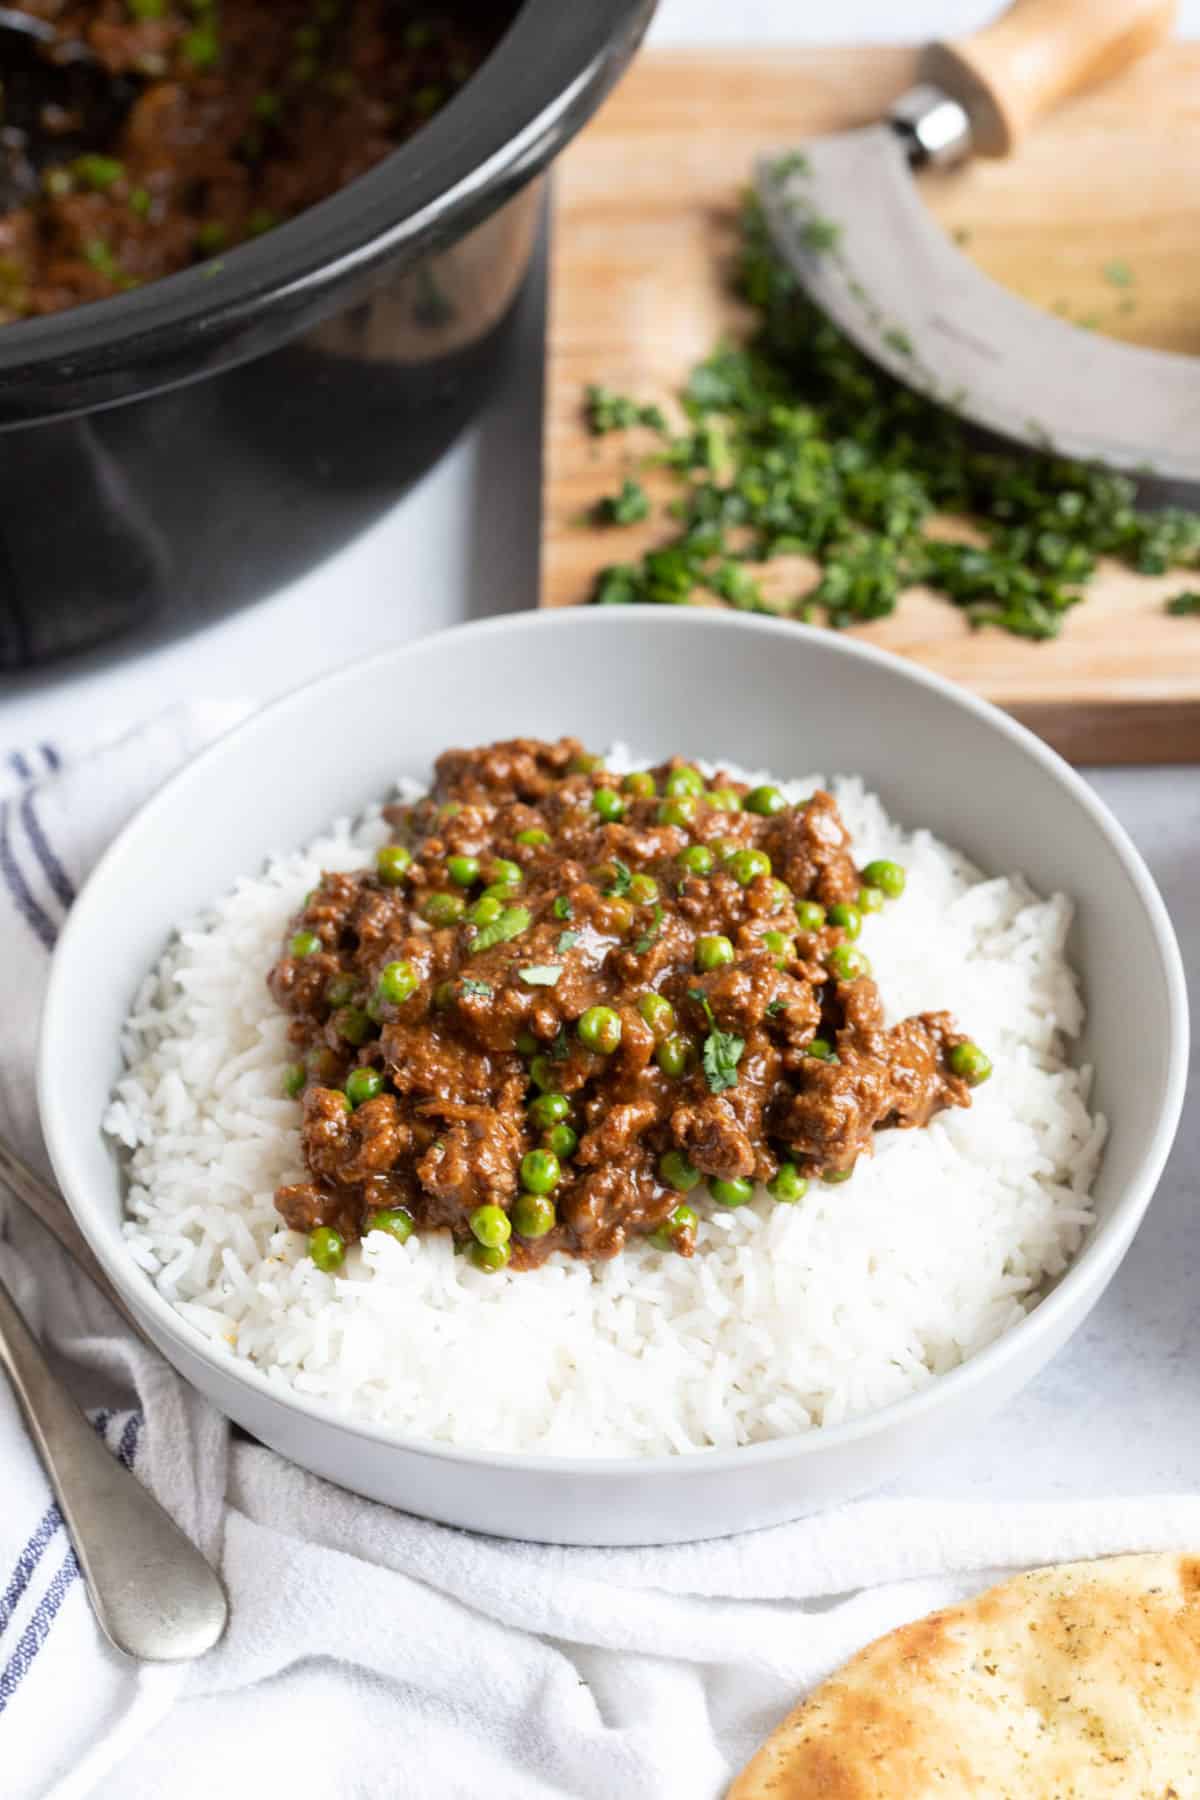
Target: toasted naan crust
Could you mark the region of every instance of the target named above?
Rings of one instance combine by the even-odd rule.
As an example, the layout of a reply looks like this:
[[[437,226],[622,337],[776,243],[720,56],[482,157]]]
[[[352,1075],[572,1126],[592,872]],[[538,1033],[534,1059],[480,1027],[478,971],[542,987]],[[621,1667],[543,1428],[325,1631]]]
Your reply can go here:
[[[1200,1559],[1156,1553],[1047,1568],[1006,1581],[962,1605],[927,1616],[870,1644],[792,1713],[734,1782],[727,1800],[956,1800],[962,1795],[1013,1800],[1192,1800],[1200,1796]]]

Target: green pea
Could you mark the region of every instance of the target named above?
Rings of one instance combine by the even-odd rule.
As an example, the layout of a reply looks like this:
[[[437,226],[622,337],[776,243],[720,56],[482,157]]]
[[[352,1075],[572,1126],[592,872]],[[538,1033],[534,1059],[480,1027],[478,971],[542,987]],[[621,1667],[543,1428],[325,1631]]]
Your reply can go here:
[[[972,1087],[979,1086],[991,1076],[993,1069],[992,1061],[979,1046],[968,1040],[953,1046],[948,1055],[948,1061],[951,1071]]]
[[[658,1249],[668,1251],[675,1248],[677,1239],[689,1231],[694,1232],[698,1224],[698,1216],[692,1207],[684,1203],[680,1203],[672,1211],[659,1227],[649,1235],[650,1242]]]
[[[689,873],[701,876],[706,876],[711,873],[715,865],[715,858],[711,849],[705,844],[692,844],[677,853],[676,862]]]
[[[753,789],[744,797],[743,804],[745,810],[760,816],[771,817],[786,809],[788,803],[780,790],[773,785],[761,785]]]
[[[729,871],[740,886],[748,886],[759,877],[770,875],[771,871],[770,857],[766,853],[752,849],[742,849],[731,858],[728,865]]]
[[[606,908],[609,922],[608,929],[618,933],[628,932],[634,921],[634,908],[631,901],[621,896],[606,898]]]
[[[520,884],[523,879],[523,871],[517,862],[506,859],[498,859],[489,867],[487,879],[490,885],[497,888],[510,888]]]
[[[731,812],[742,810],[742,797],[737,791],[729,788],[712,789],[706,796],[707,805],[715,810]]]
[[[802,1176],[794,1163],[786,1161],[781,1163],[776,1174],[767,1184],[767,1191],[775,1201],[790,1203],[798,1202],[807,1193],[808,1181]]]
[[[390,844],[382,847],[376,852],[376,867],[379,880],[384,886],[397,886],[402,883],[413,861],[412,854],[405,846]]]
[[[547,1132],[545,1140],[546,1147],[562,1160],[573,1155],[578,1145],[578,1135],[571,1126],[564,1123],[556,1125]]]
[[[844,903],[836,903],[829,908],[828,917],[830,924],[841,928],[849,941],[853,941],[859,937],[862,927],[862,914],[856,906]]]
[[[854,1172],[853,1165],[851,1168],[842,1170],[822,1170],[821,1179],[823,1183],[830,1185],[840,1184],[850,1180]]]
[[[331,977],[324,990],[324,999],[333,1009],[347,1004],[353,997],[357,985],[355,977],[347,972],[343,972]]]
[[[356,1047],[362,1047],[375,1033],[375,1023],[364,1009],[351,1006],[344,1006],[336,1011],[331,1019],[341,1038]]]
[[[675,1021],[675,1011],[669,1000],[656,992],[647,992],[639,997],[638,1008],[642,1018],[651,1028],[658,1038],[672,1031]]]
[[[305,1087],[307,1076],[306,1069],[302,1063],[289,1063],[284,1069],[282,1079],[282,1086],[284,1094],[289,1098],[297,1098]]]
[[[535,1149],[526,1153],[521,1162],[520,1175],[525,1189],[536,1194],[550,1193],[560,1180],[561,1171],[557,1156],[549,1149]]]
[[[332,1272],[342,1265],[345,1257],[345,1242],[340,1233],[330,1227],[320,1225],[309,1234],[307,1246],[308,1255],[317,1268],[325,1272]]]
[[[734,838],[723,838],[715,841],[712,847],[722,864],[727,863],[740,852],[743,846],[739,840]]]
[[[551,840],[550,834],[542,828],[532,827],[517,833],[516,842],[521,845],[531,847],[539,847],[549,844]]]
[[[435,927],[449,927],[462,919],[466,909],[464,899],[459,895],[447,892],[434,892],[427,897],[421,907],[422,918]]]
[[[692,1062],[694,1053],[690,1040],[681,1034],[671,1034],[658,1047],[655,1054],[655,1059],[662,1072],[672,1078],[678,1078],[686,1072]]]
[[[624,817],[625,805],[616,790],[606,787],[600,787],[594,790],[592,797],[592,808],[605,822],[614,822]]]
[[[289,944],[289,949],[292,956],[300,959],[305,958],[321,950],[322,946],[321,940],[317,934],[309,930],[300,930],[293,935]]]
[[[686,765],[669,770],[664,781],[664,793],[672,798],[684,795],[699,796],[704,792],[705,782],[699,771],[693,767]]]
[[[859,890],[857,902],[859,911],[864,914],[875,913],[882,911],[885,903],[885,896],[881,888],[871,886],[862,886]]]
[[[505,901],[494,894],[485,894],[473,903],[466,914],[469,920],[478,925],[487,925],[498,919],[505,909]]]
[[[412,1215],[406,1208],[398,1207],[378,1210],[368,1215],[364,1228],[366,1235],[376,1231],[385,1233],[401,1243],[405,1243],[415,1230],[415,1222]]]
[[[508,1215],[499,1205],[484,1204],[475,1208],[469,1216],[469,1225],[472,1233],[478,1243],[488,1247],[497,1247],[507,1243],[511,1235],[511,1225]]]
[[[771,912],[778,912],[793,901],[794,897],[790,888],[784,881],[776,878],[771,881],[772,900],[771,905]]]
[[[394,1005],[404,1004],[419,988],[419,979],[411,964],[406,961],[393,961],[385,965],[378,978],[377,992],[381,1000]]]
[[[353,1069],[347,1077],[345,1085],[345,1094],[353,1109],[361,1105],[376,1098],[383,1092],[385,1081],[383,1074],[377,1069],[363,1066]]]
[[[835,1054],[834,1047],[828,1040],[815,1036],[805,1048],[805,1053],[809,1056],[821,1061],[833,1061]]]
[[[754,1196],[754,1184],[751,1180],[743,1178],[732,1179],[709,1179],[709,1190],[715,1200],[720,1204],[730,1208],[738,1207],[745,1204]]]
[[[733,945],[727,936],[717,935],[703,935],[698,938],[695,949],[695,964],[701,971],[711,971],[733,962],[735,954]]]
[[[471,1243],[468,1253],[473,1266],[481,1271],[489,1274],[498,1272],[508,1265],[511,1253],[508,1243],[488,1246],[476,1241]]]
[[[568,774],[591,774],[604,768],[604,760],[601,756],[585,752],[581,752],[573,755],[568,764]]]
[[[653,775],[648,771],[637,771],[626,774],[621,785],[626,792],[638,798],[650,798],[656,795],[656,785]]]
[[[697,802],[694,796],[685,793],[669,800],[664,800],[658,807],[656,817],[659,824],[687,829],[694,820],[697,808]]]
[[[871,971],[871,964],[865,953],[848,944],[840,944],[830,950],[825,962],[839,980],[850,982],[869,975]]]
[[[822,930],[826,922],[826,913],[824,907],[817,903],[809,900],[797,902],[796,913],[799,929],[812,933]]]
[[[534,1056],[530,1065],[529,1074],[531,1082],[542,1091],[556,1091],[559,1078],[556,1066],[547,1055],[542,1054]]]
[[[701,1181],[700,1173],[683,1153],[676,1149],[670,1149],[661,1156],[658,1163],[658,1177],[665,1185],[681,1193],[691,1192]]]
[[[863,878],[868,885],[878,888],[889,898],[898,898],[904,891],[906,883],[906,873],[903,866],[893,861],[885,859],[877,859],[869,863],[862,871]]]
[[[765,933],[761,941],[764,947],[776,956],[780,969],[795,955],[795,946],[793,941],[782,932],[772,930]]]
[[[553,1202],[541,1194],[529,1192],[520,1193],[512,1207],[512,1225],[519,1235],[528,1239],[536,1239],[545,1236],[557,1222],[557,1213]]]
[[[564,1094],[557,1092],[542,1092],[528,1106],[527,1115],[532,1126],[538,1130],[548,1130],[568,1117],[570,1110],[570,1102]]]
[[[636,905],[649,905],[659,898],[659,883],[654,877],[640,872],[631,878],[628,893],[630,900]]]
[[[622,1033],[622,1026],[619,1014],[609,1007],[597,1005],[587,1009],[578,1021],[577,1030],[581,1041],[589,1048],[603,1055],[612,1054],[620,1044]]]
[[[459,854],[447,858],[447,871],[452,883],[465,888],[472,886],[479,877],[480,867],[478,859],[474,856]]]

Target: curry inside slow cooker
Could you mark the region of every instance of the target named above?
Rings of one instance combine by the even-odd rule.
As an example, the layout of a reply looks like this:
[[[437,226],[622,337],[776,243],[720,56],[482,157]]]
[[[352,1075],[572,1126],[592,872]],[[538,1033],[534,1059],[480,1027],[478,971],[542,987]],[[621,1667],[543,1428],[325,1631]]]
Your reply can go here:
[[[420,0],[26,0],[16,11],[54,27],[48,43],[30,42],[27,56],[0,69],[0,161],[9,208],[0,215],[0,323],[55,313],[121,293],[197,263],[210,262],[339,190],[411,137],[471,78],[511,20],[511,6],[420,4]],[[51,80],[46,62],[60,75],[73,64],[87,64],[104,84],[107,107],[98,131],[96,109],[73,105],[70,81]]]

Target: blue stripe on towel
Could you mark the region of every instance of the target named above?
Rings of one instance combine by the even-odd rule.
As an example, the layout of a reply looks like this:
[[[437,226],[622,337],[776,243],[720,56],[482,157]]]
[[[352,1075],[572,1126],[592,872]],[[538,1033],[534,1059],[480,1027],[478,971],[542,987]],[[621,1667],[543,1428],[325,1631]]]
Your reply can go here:
[[[0,1715],[11,1701],[45,1641],[55,1618],[69,1589],[81,1574],[73,1548],[68,1548],[67,1554],[30,1619],[7,1664],[0,1673]]]
[[[48,840],[35,810],[35,789],[29,786],[22,797],[20,803],[20,814],[30,842],[52,890],[64,908],[70,908],[76,896],[73,885]]]
[[[62,1518],[56,1503],[52,1503],[19,1556],[13,1573],[0,1601],[0,1636],[5,1631],[47,1548],[62,1523]],[[91,1421],[99,1435],[105,1437],[113,1415],[111,1409],[101,1409]],[[140,1429],[141,1413],[131,1415],[138,1420]]]
[[[8,754],[8,764],[22,781],[28,781],[32,779],[32,772],[23,752],[13,751]]]
[[[29,889],[24,876],[14,857],[10,839],[8,802],[4,802],[0,807],[0,875],[7,886],[18,911],[46,949],[53,948],[57,934],[56,926]]]
[[[59,752],[53,744],[46,742],[39,746],[47,766],[52,771],[57,771],[61,766],[61,758]]]

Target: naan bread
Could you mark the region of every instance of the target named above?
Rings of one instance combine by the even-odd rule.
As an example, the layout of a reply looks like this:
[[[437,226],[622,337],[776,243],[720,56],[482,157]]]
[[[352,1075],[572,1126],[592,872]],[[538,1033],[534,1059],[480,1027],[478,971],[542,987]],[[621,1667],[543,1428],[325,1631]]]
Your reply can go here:
[[[791,1714],[732,1785],[727,1800],[956,1800],[961,1796],[1017,1800],[1200,1800],[1200,1559],[1156,1553],[1047,1568],[1006,1581],[969,1602],[911,1623],[868,1646]]]

